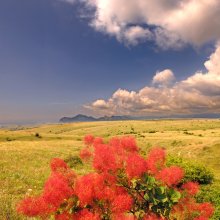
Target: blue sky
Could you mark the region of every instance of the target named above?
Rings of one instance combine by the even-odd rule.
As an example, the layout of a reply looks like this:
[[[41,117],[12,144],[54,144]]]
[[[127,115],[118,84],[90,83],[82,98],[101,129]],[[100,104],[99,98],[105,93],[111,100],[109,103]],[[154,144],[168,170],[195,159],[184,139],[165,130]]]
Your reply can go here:
[[[98,8],[100,1],[77,2],[73,3],[63,0],[0,0],[0,123],[56,121],[63,116],[72,116],[78,113],[90,114],[95,116],[109,114],[147,115],[164,114],[193,113],[198,106],[193,106],[192,111],[186,107],[186,111],[182,112],[177,109],[173,112],[167,110],[172,106],[166,106],[166,113],[151,106],[155,98],[147,94],[143,95],[140,91],[147,87],[156,93],[160,90],[166,92],[181,84],[181,91],[185,90],[189,92],[189,79],[195,75],[198,70],[203,77],[209,73],[204,66],[204,62],[210,59],[210,54],[215,53],[218,37],[205,40],[199,38],[197,46],[194,38],[179,36],[180,46],[175,41],[167,45],[162,45],[164,41],[153,39],[159,36],[150,34],[150,38],[140,32],[136,35],[126,35],[130,28],[113,34],[109,28],[109,24],[104,21],[101,16],[104,13],[111,15],[104,6]],[[171,86],[157,79],[152,87],[152,80],[157,72],[159,77],[167,76],[169,81],[175,74],[173,85]],[[134,24],[129,20],[128,28],[131,24],[143,28],[146,34],[146,27],[150,27],[149,23],[141,21],[141,26],[136,20]],[[211,106],[200,108],[201,113],[207,112],[216,113],[219,109],[212,110]],[[218,106],[219,91],[216,87],[217,96],[213,101]],[[163,101],[157,101],[163,110],[166,96]],[[212,79],[219,80],[217,73]],[[164,73],[167,68],[172,72]],[[183,81],[188,86],[183,88]],[[120,27],[121,18],[117,20]],[[197,84],[192,84],[197,89]],[[145,105],[146,100],[150,101]],[[140,104],[140,108],[135,107]],[[118,13],[114,12],[116,17]],[[197,90],[203,95],[201,91]]]

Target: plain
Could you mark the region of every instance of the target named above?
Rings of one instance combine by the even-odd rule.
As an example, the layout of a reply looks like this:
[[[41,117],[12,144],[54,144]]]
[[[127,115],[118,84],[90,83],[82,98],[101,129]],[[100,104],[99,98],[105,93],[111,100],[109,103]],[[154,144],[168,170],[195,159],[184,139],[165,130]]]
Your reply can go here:
[[[81,164],[78,157],[80,149],[83,147],[83,137],[87,134],[103,137],[106,141],[114,136],[121,136],[130,135],[135,136],[143,156],[147,153],[149,149],[155,146],[166,147],[167,153],[175,157],[183,157],[196,163],[204,165],[213,171],[215,175],[215,181],[214,186],[216,190],[220,189],[220,120],[196,119],[190,120],[160,120],[138,121],[127,121],[89,122],[66,124],[50,124],[34,126],[17,126],[9,128],[0,128],[0,219],[6,220],[7,219],[25,219],[22,217],[18,216],[15,210],[15,205],[19,199],[23,198],[25,194],[38,194],[49,174],[49,163],[52,157],[59,157],[73,163],[71,164],[79,175],[86,173],[90,170],[88,164]],[[219,205],[216,209],[220,209],[220,200]]]

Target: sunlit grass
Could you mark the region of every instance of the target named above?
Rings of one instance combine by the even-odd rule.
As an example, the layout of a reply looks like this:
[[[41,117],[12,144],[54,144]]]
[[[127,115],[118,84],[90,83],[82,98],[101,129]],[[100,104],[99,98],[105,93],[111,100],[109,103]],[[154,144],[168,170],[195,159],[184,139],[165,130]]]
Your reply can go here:
[[[35,127],[21,127],[10,129],[0,129],[0,219],[19,219],[15,211],[15,205],[17,201],[30,191],[34,194],[39,193],[45,181],[49,174],[49,163],[51,158],[58,157],[65,159],[70,155],[77,156],[83,145],[82,138],[87,134],[91,134],[102,137],[107,140],[114,136],[130,135],[135,136],[140,147],[143,153],[148,151],[152,146],[160,146],[165,147],[170,154],[186,157],[204,164],[213,170],[217,179],[220,179],[220,120],[157,120],[153,121],[131,121],[109,122],[97,122],[81,123],[44,125]],[[88,173],[88,166],[76,166],[76,172],[80,174]]]

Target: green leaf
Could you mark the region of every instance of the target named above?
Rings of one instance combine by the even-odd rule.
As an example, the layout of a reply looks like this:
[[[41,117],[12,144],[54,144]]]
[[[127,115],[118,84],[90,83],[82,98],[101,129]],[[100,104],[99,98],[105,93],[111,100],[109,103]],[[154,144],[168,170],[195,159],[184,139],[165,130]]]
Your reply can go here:
[[[156,194],[164,194],[165,192],[165,187],[161,187],[163,186],[155,188]]]
[[[170,199],[173,203],[177,203],[181,197],[181,193],[177,191],[172,189],[170,192],[171,194],[170,195]]]
[[[159,194],[161,195],[157,195],[155,196],[158,201],[159,199],[159,201],[164,203],[164,202],[168,201],[168,197],[164,194]]]
[[[153,185],[156,181],[154,177],[148,176],[147,182],[149,185]]]
[[[149,193],[145,193],[144,195],[144,199],[147,200],[151,199],[150,198],[148,194]]]

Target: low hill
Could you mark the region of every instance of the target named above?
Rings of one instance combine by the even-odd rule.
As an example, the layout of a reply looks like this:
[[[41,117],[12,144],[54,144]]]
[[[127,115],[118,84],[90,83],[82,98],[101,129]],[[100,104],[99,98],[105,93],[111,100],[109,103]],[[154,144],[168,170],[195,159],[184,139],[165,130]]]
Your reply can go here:
[[[198,118],[205,119],[220,119],[220,114],[200,114],[182,115],[177,115],[159,116],[117,116],[105,116],[97,118],[94,117],[81,114],[79,114],[73,117],[64,117],[59,120],[60,123],[82,122],[86,122],[103,121],[115,121],[134,120],[141,120],[160,119],[200,119]]]
[[[73,117],[64,117],[59,120],[59,122],[63,123],[80,122],[85,122],[102,121],[113,121],[128,120],[132,120],[136,119],[134,117],[124,116],[106,116],[97,118],[93,118],[95,117],[79,114]]]

